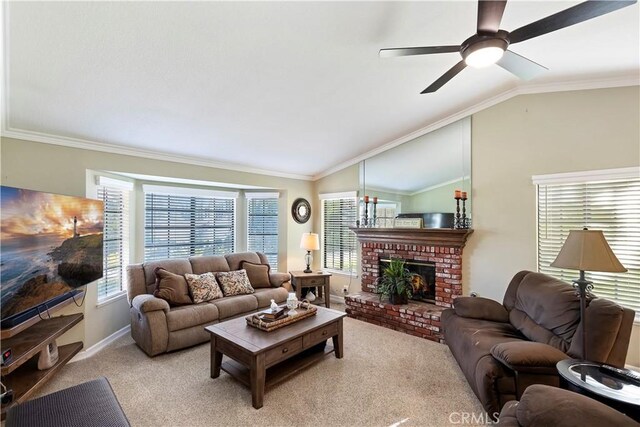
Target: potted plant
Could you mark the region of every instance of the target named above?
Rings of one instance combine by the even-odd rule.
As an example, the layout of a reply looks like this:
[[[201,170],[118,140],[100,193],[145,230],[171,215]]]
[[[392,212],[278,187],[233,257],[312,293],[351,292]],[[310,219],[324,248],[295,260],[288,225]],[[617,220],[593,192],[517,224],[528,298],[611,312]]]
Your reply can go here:
[[[388,267],[385,268],[377,283],[377,291],[380,295],[380,300],[384,296],[388,297],[391,304],[398,305],[407,303],[408,299],[412,297],[413,287],[413,281],[415,274],[410,272],[405,266],[405,261],[397,258],[392,258],[389,263]]]

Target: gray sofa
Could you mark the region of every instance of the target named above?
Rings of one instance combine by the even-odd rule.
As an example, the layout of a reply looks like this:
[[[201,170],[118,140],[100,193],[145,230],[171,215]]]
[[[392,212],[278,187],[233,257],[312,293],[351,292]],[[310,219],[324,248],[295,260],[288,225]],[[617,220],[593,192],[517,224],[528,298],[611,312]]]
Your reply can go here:
[[[161,267],[172,273],[182,275],[189,273],[198,274],[209,272],[226,272],[240,269],[243,261],[259,264],[269,264],[264,254],[257,252],[232,253],[224,256],[206,256],[183,259],[172,259],[155,261],[141,264],[132,264],[127,267],[127,282],[131,321],[131,333],[138,346],[148,355],[152,356],[206,342],[210,338],[204,327],[227,319],[247,314],[269,306],[272,298],[278,303],[285,302],[291,287],[289,273],[270,272],[271,288],[257,288],[253,294],[225,297],[204,303],[171,307],[165,300],[152,296],[156,286],[155,269]]]

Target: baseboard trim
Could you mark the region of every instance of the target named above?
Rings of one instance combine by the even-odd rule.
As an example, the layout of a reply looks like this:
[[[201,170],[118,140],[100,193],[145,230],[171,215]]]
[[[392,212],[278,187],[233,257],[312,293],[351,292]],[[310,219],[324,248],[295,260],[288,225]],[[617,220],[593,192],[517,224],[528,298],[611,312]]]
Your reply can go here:
[[[341,304],[345,304],[345,299],[344,297],[332,294],[330,296],[330,302],[340,303]]]
[[[80,352],[67,363],[73,363],[82,360],[86,359],[93,356],[105,348],[110,344],[119,338],[129,333],[132,326],[128,325],[108,336],[102,340],[90,347]]]

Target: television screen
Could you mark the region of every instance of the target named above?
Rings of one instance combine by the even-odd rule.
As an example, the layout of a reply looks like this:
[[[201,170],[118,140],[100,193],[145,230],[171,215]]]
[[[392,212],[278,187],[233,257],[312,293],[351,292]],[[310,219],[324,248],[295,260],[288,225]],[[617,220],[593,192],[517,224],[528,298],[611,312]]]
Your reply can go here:
[[[12,326],[10,320],[22,317],[26,313],[39,309],[45,303],[55,302],[77,293],[77,288],[101,278],[103,274],[103,201],[0,186],[0,271],[1,293],[1,316],[3,327]],[[38,315],[37,311],[28,316]]]

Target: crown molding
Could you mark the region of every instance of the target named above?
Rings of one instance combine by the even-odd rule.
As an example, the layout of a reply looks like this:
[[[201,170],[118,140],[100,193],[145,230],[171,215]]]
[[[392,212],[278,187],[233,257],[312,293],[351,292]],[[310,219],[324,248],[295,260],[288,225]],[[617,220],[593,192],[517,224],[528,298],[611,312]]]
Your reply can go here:
[[[18,139],[61,146],[137,157],[155,160],[166,161],[221,169],[290,179],[303,180],[307,181],[312,180],[312,176],[280,172],[223,162],[161,152],[92,141],[81,139],[57,136],[44,133],[28,131],[9,128],[11,129],[3,129],[1,133],[3,137]]]
[[[606,78],[532,84],[522,84],[483,101],[465,108],[458,112],[438,120],[409,134],[391,141],[383,145],[337,165],[313,176],[314,181],[330,175],[411,140],[436,130],[466,117],[510,99],[519,95],[556,92],[610,88],[640,85],[640,76],[636,73],[613,78]]]

